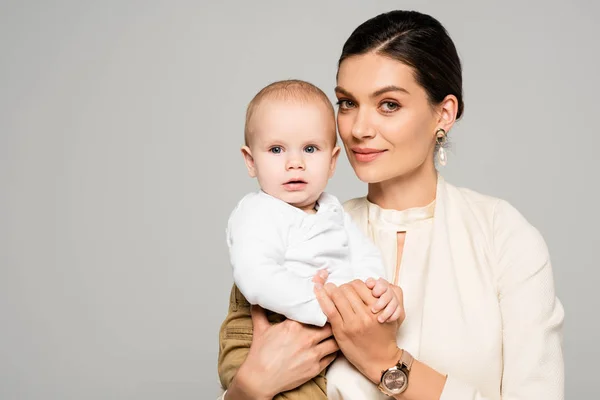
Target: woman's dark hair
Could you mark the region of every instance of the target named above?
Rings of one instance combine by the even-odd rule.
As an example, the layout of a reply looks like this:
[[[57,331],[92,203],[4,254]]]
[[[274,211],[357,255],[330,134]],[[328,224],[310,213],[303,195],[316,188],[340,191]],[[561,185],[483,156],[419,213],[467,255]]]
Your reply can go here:
[[[415,72],[415,79],[425,90],[432,104],[440,104],[447,95],[452,94],[458,99],[458,106],[457,119],[462,116],[464,108],[462,86],[462,70],[460,60],[453,42],[440,22],[431,16],[414,11],[406,11],[398,10],[381,14],[368,20],[355,29],[345,43],[338,64],[338,68],[346,58],[371,52],[392,58],[413,68]]]

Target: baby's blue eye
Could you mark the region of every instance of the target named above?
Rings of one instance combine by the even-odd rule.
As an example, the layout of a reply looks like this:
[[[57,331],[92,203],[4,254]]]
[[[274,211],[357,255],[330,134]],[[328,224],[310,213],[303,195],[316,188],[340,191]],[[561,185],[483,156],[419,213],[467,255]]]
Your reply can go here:
[[[280,154],[282,152],[282,148],[279,146],[275,146],[271,148],[270,147],[269,151],[274,154]]]
[[[306,146],[304,150],[305,150],[305,152],[309,153],[313,153],[317,151],[317,148],[316,147],[311,145],[312,146]]]

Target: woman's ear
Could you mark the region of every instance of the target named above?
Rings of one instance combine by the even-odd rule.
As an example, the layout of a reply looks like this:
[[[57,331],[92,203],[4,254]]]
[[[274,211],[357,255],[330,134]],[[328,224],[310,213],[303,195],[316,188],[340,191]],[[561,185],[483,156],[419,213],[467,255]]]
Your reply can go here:
[[[330,167],[329,178],[331,178],[336,170],[337,160],[339,156],[340,152],[340,147],[338,146],[334,146],[332,153]]]
[[[250,149],[248,146],[244,146],[241,148],[241,152],[244,158],[244,161],[248,170],[248,173],[250,177],[255,178],[256,176],[256,170],[254,160]]]
[[[458,101],[455,95],[447,95],[444,99],[438,106],[438,120],[437,127],[445,130],[445,132],[449,132],[456,120],[456,116],[458,111]]]

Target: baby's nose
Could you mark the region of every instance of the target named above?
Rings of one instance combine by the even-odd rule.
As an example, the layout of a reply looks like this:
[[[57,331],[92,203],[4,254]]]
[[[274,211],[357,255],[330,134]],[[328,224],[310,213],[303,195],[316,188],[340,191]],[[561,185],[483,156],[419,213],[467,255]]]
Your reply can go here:
[[[305,165],[304,164],[304,160],[300,157],[290,157],[290,158],[287,163],[287,169],[304,169]]]

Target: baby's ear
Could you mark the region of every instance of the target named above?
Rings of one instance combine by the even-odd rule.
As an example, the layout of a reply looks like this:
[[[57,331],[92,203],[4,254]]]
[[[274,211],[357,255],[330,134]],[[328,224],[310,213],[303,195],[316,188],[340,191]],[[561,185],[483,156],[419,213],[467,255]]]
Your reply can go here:
[[[255,178],[256,176],[256,170],[254,160],[252,156],[250,148],[248,146],[244,146],[241,148],[241,152],[244,158],[245,163],[248,170],[248,173],[250,177]]]
[[[331,162],[330,167],[329,178],[331,178],[335,172],[338,158],[340,153],[340,147],[335,145],[332,151]]]

